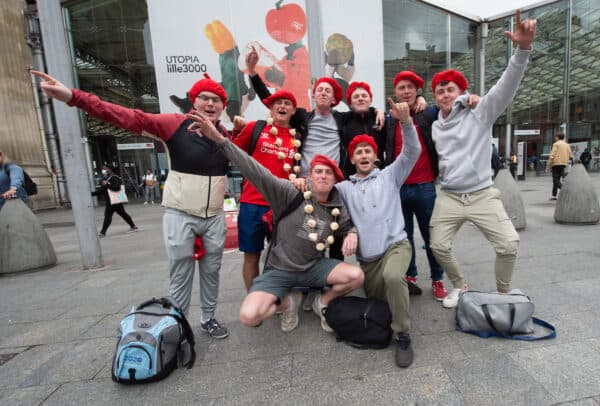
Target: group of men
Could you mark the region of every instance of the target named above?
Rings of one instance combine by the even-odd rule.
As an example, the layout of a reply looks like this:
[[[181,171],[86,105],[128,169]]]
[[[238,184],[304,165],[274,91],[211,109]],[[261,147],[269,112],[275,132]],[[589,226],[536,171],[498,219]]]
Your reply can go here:
[[[342,99],[342,91],[332,78],[319,78],[313,88],[314,111],[298,110],[294,95],[284,90],[269,94],[251,68],[257,56],[250,56],[248,62],[253,85],[269,109],[271,118],[255,132],[256,123],[236,122],[235,138],[218,121],[228,100],[225,90],[216,82],[207,77],[195,83],[188,93],[194,109],[188,114],[151,114],[111,104],[83,91],[68,88],[44,73],[32,72],[44,79],[40,87],[49,96],[79,108],[98,118],[136,133],[160,137],[168,146],[172,166],[164,188],[163,234],[170,267],[170,294],[188,313],[194,270],[192,255],[196,236],[203,238],[205,253],[200,262],[201,328],[217,339],[226,337],[229,331],[214,318],[225,232],[222,207],[228,161],[234,162],[246,179],[240,210],[240,248],[245,252],[243,274],[248,293],[239,311],[242,324],[254,327],[281,311],[284,332],[296,328],[302,294],[293,287],[327,288],[310,303],[325,331],[332,331],[325,319],[327,304],[363,285],[367,296],[386,300],[391,308],[397,366],[407,367],[413,362],[409,314],[409,283],[415,289],[414,243],[412,237],[414,213],[424,238],[432,274],[433,296],[449,308],[456,306],[460,292],[468,289],[452,251],[452,239],[464,221],[472,221],[493,245],[496,252],[496,280],[498,292],[508,292],[515,263],[519,237],[506,214],[496,189],[492,188],[491,157],[491,129],[494,122],[511,101],[524,74],[535,33],[535,20],[521,21],[518,11],[515,31],[504,34],[518,46],[499,82],[473,107],[467,90],[468,82],[460,72],[449,70],[434,75],[431,85],[439,112],[414,113],[417,90],[425,84],[414,72],[402,71],[394,79],[396,102],[389,98],[390,118],[384,121],[381,112],[370,107],[373,98],[368,84],[360,81],[350,85],[346,96],[352,111],[341,114],[332,109]],[[262,217],[270,208],[273,219],[273,232],[263,274],[258,275],[258,259],[263,248]],[[442,283],[442,270],[446,271],[453,287],[447,294]],[[344,256],[356,255],[359,266],[342,261]],[[441,191],[436,198],[434,182],[439,173]]]

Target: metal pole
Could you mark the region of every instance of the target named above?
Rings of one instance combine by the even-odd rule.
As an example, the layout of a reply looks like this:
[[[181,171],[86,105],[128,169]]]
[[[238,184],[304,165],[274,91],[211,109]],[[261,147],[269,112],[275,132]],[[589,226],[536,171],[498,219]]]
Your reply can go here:
[[[479,57],[479,87],[478,92],[482,97],[485,93],[485,66],[486,44],[488,37],[489,26],[487,22],[483,22],[480,27],[480,37],[479,44],[480,42]]]
[[[61,155],[65,174],[70,190],[74,191],[70,197],[77,235],[79,240],[83,269],[91,269],[104,267],[100,244],[96,233],[95,216],[91,193],[83,150],[82,131],[79,120],[79,112],[63,103],[52,100],[59,137]],[[38,11],[48,73],[69,87],[73,87],[73,69],[71,64],[63,22],[60,0],[46,0],[38,2]]]
[[[505,159],[509,159],[511,155],[512,145],[512,138],[511,140],[512,132],[512,102],[507,106],[506,117],[506,129],[505,152]],[[513,46],[512,41],[508,40],[507,43],[507,66],[512,55],[513,51]],[[514,17],[511,16],[509,19],[509,25],[508,30],[513,33],[514,27]]]
[[[307,26],[307,30],[309,55],[311,78],[319,78],[325,75],[325,66],[324,45],[321,15],[321,0],[312,0],[306,2]]]
[[[571,55],[572,31],[571,17],[573,10],[573,0],[568,0],[568,7],[566,11],[566,37],[564,57],[563,82],[563,87],[561,119],[562,123],[561,126],[565,135],[565,141],[568,141],[569,136],[568,131],[567,132],[570,113],[569,104],[569,95]]]

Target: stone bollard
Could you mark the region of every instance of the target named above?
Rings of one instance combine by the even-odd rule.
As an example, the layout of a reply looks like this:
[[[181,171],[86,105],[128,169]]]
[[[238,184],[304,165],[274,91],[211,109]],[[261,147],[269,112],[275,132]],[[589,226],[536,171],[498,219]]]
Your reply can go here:
[[[600,206],[597,193],[586,170],[582,164],[575,164],[570,170],[568,175],[564,178],[562,187],[557,200],[554,215],[555,222],[562,224],[597,224],[600,220]]]
[[[0,212],[0,274],[33,270],[56,264],[57,258],[51,242],[39,219],[20,199],[11,199],[6,201]]]
[[[507,169],[501,169],[498,173],[495,179],[494,185],[501,193],[501,199],[505,209],[516,230],[521,230],[526,228],[526,217],[524,203],[520,192],[515,181]]]

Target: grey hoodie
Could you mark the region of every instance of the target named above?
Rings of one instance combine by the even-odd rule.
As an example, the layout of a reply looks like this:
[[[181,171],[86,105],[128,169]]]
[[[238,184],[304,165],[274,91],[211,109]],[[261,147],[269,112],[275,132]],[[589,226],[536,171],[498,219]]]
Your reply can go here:
[[[308,203],[312,205],[314,210],[311,216],[317,220],[316,231],[318,235],[318,241],[323,242],[332,232],[329,226],[334,219],[330,212],[334,208],[339,208],[341,213],[337,220],[340,226],[335,238],[343,238],[353,226],[347,211],[342,202],[335,187],[331,193],[327,204],[317,203],[315,193],[310,200],[302,204],[290,214],[278,222],[275,239],[271,241],[271,248],[266,267],[287,271],[305,271],[312,266],[319,260],[324,257],[324,253],[316,250],[316,243],[308,239],[309,228],[306,222],[308,218],[304,211],[304,207]],[[277,218],[288,206],[300,192],[294,187],[290,181],[275,177],[264,167],[242,150],[228,140],[220,145],[226,157],[233,162],[240,171],[256,188],[270,205],[273,211],[273,218]]]
[[[441,188],[454,193],[468,193],[483,189],[492,185],[491,155],[492,151],[491,142],[493,124],[511,102],[518,88],[525,71],[531,51],[518,49],[511,58],[506,69],[498,81],[480,101],[476,108],[470,110],[467,106],[468,94],[461,95],[456,99],[449,116],[444,119],[440,110],[439,119],[432,124],[432,135],[439,158],[439,171]]]
[[[382,170],[375,168],[365,178],[360,178],[356,175],[350,176],[349,180],[339,183],[335,186],[340,192],[358,231],[359,245],[356,258],[361,262],[372,262],[383,256],[391,245],[407,238],[403,216],[400,195],[400,188],[410,173],[421,152],[421,146],[413,123],[402,124],[403,145],[401,152],[393,163]]]

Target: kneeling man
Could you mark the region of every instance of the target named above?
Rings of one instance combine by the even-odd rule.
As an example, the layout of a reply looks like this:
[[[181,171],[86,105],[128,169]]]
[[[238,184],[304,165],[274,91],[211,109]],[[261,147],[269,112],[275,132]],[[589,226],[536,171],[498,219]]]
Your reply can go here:
[[[290,290],[296,286],[317,287],[331,286],[330,290],[316,297],[312,307],[321,319],[321,327],[328,332],[333,331],[327,324],[324,316],[327,305],[332,299],[346,294],[362,285],[364,278],[362,270],[356,266],[323,256],[326,248],[334,242],[334,234],[345,236],[342,249],[353,255],[357,244],[356,231],[334,185],[343,179],[343,174],[334,161],[322,155],[316,155],[310,163],[309,190],[300,193],[290,181],[278,178],[219,133],[210,120],[201,114],[188,116],[197,122],[193,125],[199,135],[207,137],[219,145],[224,154],[262,195],[271,207],[275,221],[273,235],[267,256],[264,273],[253,280],[250,292],[242,304],[240,312],[240,320],[244,325],[255,326],[274,315],[276,311],[282,311],[282,331],[292,331],[298,325],[298,308],[301,302],[301,292]]]

